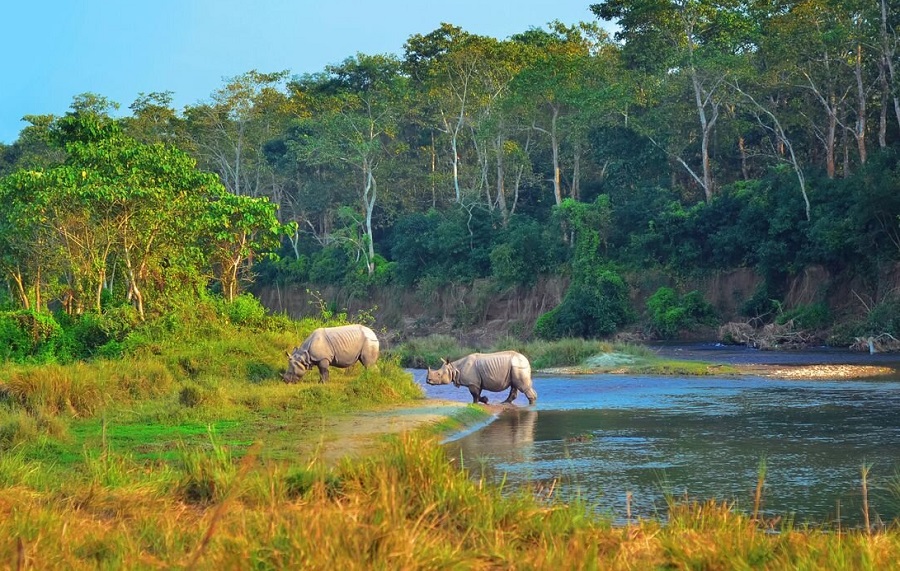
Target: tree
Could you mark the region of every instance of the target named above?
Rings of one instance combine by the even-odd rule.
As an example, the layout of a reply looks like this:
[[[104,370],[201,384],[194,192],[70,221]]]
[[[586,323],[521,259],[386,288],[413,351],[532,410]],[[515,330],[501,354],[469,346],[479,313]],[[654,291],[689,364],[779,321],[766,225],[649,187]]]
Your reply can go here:
[[[563,201],[561,148],[566,139],[571,139],[573,173],[570,194],[574,198],[578,198],[580,155],[588,130],[589,117],[599,122],[609,118],[611,107],[623,102],[622,94],[616,88],[617,51],[604,32],[595,25],[583,24],[569,28],[556,21],[549,32],[533,29],[512,39],[537,48],[536,53],[515,78],[511,87],[511,98],[517,111],[526,109],[525,116],[532,118],[530,128],[546,136],[550,144],[552,169],[551,177],[555,203],[558,207]]]
[[[465,44],[476,39],[458,27],[443,23],[438,29],[426,35],[413,35],[404,46],[405,53],[404,66],[412,81],[421,85],[421,89],[428,102],[429,110],[436,115],[433,128],[447,136],[449,140],[453,190],[456,203],[461,202],[462,194],[460,179],[461,153],[460,146],[469,108],[472,104],[474,85],[473,79],[478,69],[479,61],[461,49]]]
[[[197,171],[196,162],[182,151],[163,143],[145,144],[123,134],[120,123],[90,108],[77,108],[52,124],[53,139],[66,148],[66,161],[40,170],[20,170],[0,180],[0,191],[11,207],[0,215],[0,264],[13,283],[23,306],[44,307],[46,300],[45,289],[55,281],[65,285],[54,292],[70,312],[103,311],[101,293],[121,291],[143,319],[148,298],[156,300],[202,286],[207,264],[223,268],[220,277],[229,300],[233,298],[239,273],[247,259],[277,245],[273,232],[281,232],[272,203],[262,198],[237,197],[226,193],[214,174]],[[117,289],[114,277],[121,269],[126,287]]]
[[[47,297],[45,293],[49,277],[61,269],[61,261],[56,255],[58,248],[57,237],[47,215],[47,206],[51,198],[44,190],[43,171],[21,170],[0,179],[0,199],[5,206],[0,212],[0,264],[3,272],[10,281],[22,307],[26,309],[34,308],[40,310],[45,306]]]
[[[123,119],[125,131],[128,135],[141,142],[146,143],[163,142],[177,145],[186,139],[183,122],[176,112],[172,107],[172,91],[165,92],[152,92],[148,94],[140,93],[137,98],[129,107],[132,112],[132,117]]]
[[[185,112],[186,126],[201,165],[218,173],[223,184],[232,194],[254,196],[267,196],[279,203],[280,197],[280,185],[264,155],[264,145],[275,136],[290,115],[289,99],[281,90],[287,77],[288,72],[262,73],[254,70],[228,80],[225,86],[214,93],[210,102],[187,108]]]
[[[399,152],[398,119],[403,107],[403,82],[399,72],[399,61],[391,56],[368,56],[359,54],[337,66],[329,66],[324,73],[302,78],[297,84],[298,89],[309,92],[318,98],[320,107],[316,122],[318,127],[296,144],[296,151],[300,160],[326,168],[336,162],[346,166],[351,170],[350,184],[357,189],[366,243],[363,250],[369,275],[374,273],[375,256],[373,236],[373,215],[379,196],[379,172],[383,163]]]
[[[455,203],[473,200],[464,194],[478,196],[484,193],[485,201],[489,208],[498,207],[506,220],[509,214],[504,184],[505,162],[509,126],[498,111],[500,102],[513,78],[523,65],[524,56],[521,44],[467,33],[454,26],[443,24],[431,34],[412,36],[405,45],[404,67],[424,102],[427,126],[441,135],[449,148],[447,152]],[[490,166],[496,167],[492,192]]]
[[[216,186],[212,186],[206,198],[200,222],[201,232],[201,243],[221,285],[223,294],[227,301],[232,302],[239,292],[241,278],[249,280],[252,261],[261,254],[274,251],[280,243],[280,238],[292,231],[291,227],[280,224],[276,215],[277,205],[262,196],[256,198],[231,194]]]
[[[624,41],[623,56],[632,69],[648,74],[654,88],[663,94],[673,88],[675,94],[689,92],[699,129],[700,150],[700,168],[692,167],[684,152],[687,140],[680,131],[668,132],[664,128],[674,122],[659,119],[642,125],[642,131],[684,168],[702,189],[708,203],[716,191],[711,158],[711,139],[722,110],[725,82],[730,70],[740,62],[740,56],[746,47],[746,35],[751,27],[741,3],[736,0],[608,0],[591,6],[592,13],[607,21],[616,20],[620,28],[615,37]]]
[[[0,176],[10,173],[18,169],[37,170],[47,166],[64,160],[64,151],[53,144],[51,131],[51,127],[56,118],[52,115],[27,115],[22,119],[30,123],[20,133],[18,138],[12,145],[5,148],[0,161]]]

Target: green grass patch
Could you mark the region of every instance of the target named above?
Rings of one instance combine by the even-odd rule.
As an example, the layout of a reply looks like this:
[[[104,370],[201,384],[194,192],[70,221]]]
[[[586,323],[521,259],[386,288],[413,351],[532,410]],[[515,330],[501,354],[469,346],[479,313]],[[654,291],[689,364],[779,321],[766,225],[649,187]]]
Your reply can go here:
[[[684,361],[661,359],[654,359],[625,367],[625,371],[632,373],[680,376],[740,375],[740,370],[732,365],[716,364],[698,361]]]
[[[479,423],[486,421],[491,415],[485,408],[479,405],[470,404],[464,407],[461,407],[451,415],[440,421],[427,426],[421,430],[425,435],[443,436],[464,430]]]

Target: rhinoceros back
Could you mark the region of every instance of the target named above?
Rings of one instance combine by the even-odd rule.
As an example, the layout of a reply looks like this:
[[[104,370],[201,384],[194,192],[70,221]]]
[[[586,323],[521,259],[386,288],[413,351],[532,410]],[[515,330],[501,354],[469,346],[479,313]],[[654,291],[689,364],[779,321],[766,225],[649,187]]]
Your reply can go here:
[[[378,358],[379,342],[372,329],[359,325],[347,325],[335,327],[318,329],[314,334],[320,334],[320,339],[313,340],[311,346],[311,352],[315,358],[330,358],[332,366],[343,367],[348,367],[362,359],[365,365],[371,364],[366,362],[371,359],[374,350],[374,359]],[[317,351],[323,354],[316,355]]]

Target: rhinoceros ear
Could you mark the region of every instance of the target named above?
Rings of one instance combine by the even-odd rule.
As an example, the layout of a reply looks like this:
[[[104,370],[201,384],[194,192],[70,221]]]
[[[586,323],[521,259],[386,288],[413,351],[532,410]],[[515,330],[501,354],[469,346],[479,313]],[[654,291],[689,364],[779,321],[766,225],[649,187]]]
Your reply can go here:
[[[286,356],[290,359],[292,358],[292,356],[290,352],[286,351],[285,352]]]

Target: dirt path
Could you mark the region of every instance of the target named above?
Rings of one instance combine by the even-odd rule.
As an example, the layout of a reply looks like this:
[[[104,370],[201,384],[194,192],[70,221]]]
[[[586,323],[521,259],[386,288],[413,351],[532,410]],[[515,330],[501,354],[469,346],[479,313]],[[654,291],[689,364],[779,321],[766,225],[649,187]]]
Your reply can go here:
[[[417,402],[379,410],[354,413],[322,419],[321,424],[309,432],[297,446],[304,455],[317,457],[328,463],[334,463],[347,456],[360,456],[372,451],[384,436],[398,433],[423,427],[440,422],[458,413],[467,405],[460,402],[429,399],[424,402]]]

